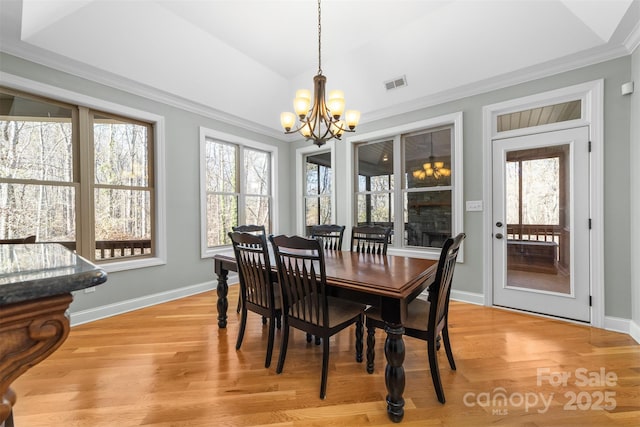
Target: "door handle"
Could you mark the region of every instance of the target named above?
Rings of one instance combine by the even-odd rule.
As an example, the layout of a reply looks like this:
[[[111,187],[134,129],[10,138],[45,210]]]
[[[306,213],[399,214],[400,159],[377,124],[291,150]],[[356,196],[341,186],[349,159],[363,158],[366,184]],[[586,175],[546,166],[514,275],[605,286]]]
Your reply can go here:
[[[503,238],[503,234],[502,233],[498,233],[494,236],[498,239],[502,239]]]

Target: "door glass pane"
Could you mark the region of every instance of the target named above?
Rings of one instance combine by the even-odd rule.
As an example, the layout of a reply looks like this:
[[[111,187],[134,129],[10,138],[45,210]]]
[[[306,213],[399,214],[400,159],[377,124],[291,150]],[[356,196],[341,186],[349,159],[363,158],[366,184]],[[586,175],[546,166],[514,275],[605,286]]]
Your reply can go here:
[[[526,150],[514,151],[507,153],[506,179],[507,239],[507,276],[508,286],[567,294],[571,293],[570,284],[570,229],[569,219],[570,183],[570,166],[569,145],[562,145]]]

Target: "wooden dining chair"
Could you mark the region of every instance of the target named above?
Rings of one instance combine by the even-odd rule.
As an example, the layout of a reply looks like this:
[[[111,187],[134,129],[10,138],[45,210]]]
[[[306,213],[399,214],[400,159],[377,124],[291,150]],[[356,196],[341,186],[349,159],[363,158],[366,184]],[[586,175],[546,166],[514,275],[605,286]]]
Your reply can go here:
[[[387,227],[375,225],[364,225],[360,226],[355,226],[352,228],[351,241],[351,252],[368,253],[386,255],[392,229],[391,227]]]
[[[448,310],[452,280],[460,245],[465,237],[463,232],[454,237],[446,240],[441,252],[434,281],[428,288],[428,301],[418,298],[409,303],[407,319],[404,323],[405,335],[426,341],[427,345],[428,358],[433,384],[439,401],[445,404],[445,397],[439,373],[437,354],[439,347],[438,338],[441,334],[449,364],[452,370],[456,370],[455,364],[450,344],[448,329]],[[367,372],[373,373],[375,353],[375,328],[385,329],[385,323],[382,319],[379,309],[370,306],[365,312],[367,329]]]
[[[264,235],[266,238],[266,234],[265,225],[246,224],[242,224],[244,225],[240,225],[232,227],[232,231],[236,232],[240,232],[249,233],[257,235]],[[239,297],[236,310],[239,314],[241,310],[242,301]],[[266,324],[266,318],[263,318],[263,324]]]
[[[244,225],[240,225],[232,227],[232,231],[237,232],[243,232],[255,234],[259,234],[266,235],[265,226],[263,225],[246,224]]]
[[[272,283],[270,258],[265,235],[253,235],[249,233],[237,232],[230,232],[229,236],[232,242],[237,265],[240,284],[241,316],[240,326],[237,339],[236,350],[240,349],[245,332],[248,310],[261,315],[264,323],[268,320],[269,331],[265,367],[270,367],[273,349],[276,322],[280,328],[282,309],[279,285]]]
[[[343,234],[344,234],[345,226],[333,224],[323,224],[321,225],[313,225],[311,228],[310,237],[321,241],[325,250],[342,250]]]
[[[322,339],[323,347],[323,359],[320,392],[320,398],[325,399],[328,371],[330,337],[355,323],[356,327],[356,362],[362,362],[363,316],[365,305],[335,297],[329,296],[326,281],[324,251],[319,241],[298,236],[282,236],[269,236],[274,249],[283,303],[283,332],[278,365],[276,371],[279,375],[283,370],[287,351],[290,326]]]

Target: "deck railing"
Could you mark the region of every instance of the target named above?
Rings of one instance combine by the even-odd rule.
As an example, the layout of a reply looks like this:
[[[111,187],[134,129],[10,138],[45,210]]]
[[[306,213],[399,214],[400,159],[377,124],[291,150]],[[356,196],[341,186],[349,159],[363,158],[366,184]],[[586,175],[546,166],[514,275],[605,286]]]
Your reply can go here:
[[[97,260],[144,255],[151,253],[151,239],[140,239],[138,240],[102,240],[96,241],[96,246],[95,259]],[[66,241],[54,242],[59,243],[71,250],[76,250],[76,242]]]

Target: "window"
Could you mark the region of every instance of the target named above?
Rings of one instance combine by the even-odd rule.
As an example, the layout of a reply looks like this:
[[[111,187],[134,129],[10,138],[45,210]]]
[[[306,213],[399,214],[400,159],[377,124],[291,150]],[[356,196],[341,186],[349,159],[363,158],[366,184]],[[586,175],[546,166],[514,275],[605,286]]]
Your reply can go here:
[[[332,213],[331,209],[332,201],[332,192],[331,187],[332,179],[331,156],[330,152],[305,156],[305,171],[306,185],[304,189],[305,211],[305,225],[308,236],[311,226],[322,224],[330,224],[332,221]]]
[[[0,92],[0,126],[2,130],[0,155],[0,238],[17,238],[35,235],[38,242],[59,242],[88,259],[98,262],[153,257],[155,253],[154,208],[155,195],[153,170],[154,124],[2,88]]]
[[[358,174],[356,203],[357,209],[356,215],[358,225],[367,224],[392,225],[394,216],[393,194],[395,190],[393,168],[393,140],[371,143],[367,143],[357,146],[357,156],[358,160],[357,167]]]
[[[217,249],[231,244],[228,234],[234,226],[242,224],[253,224],[264,225],[267,233],[272,232],[273,204],[273,191],[272,174],[275,169],[274,164],[275,147],[269,146],[230,135],[201,128],[201,157],[202,225],[203,234],[202,257],[210,256]]]
[[[391,249],[417,251],[438,253],[446,239],[462,231],[462,173],[461,169],[462,145],[461,138],[462,114],[458,113],[453,115],[395,128],[387,132],[383,131],[350,139],[354,146],[354,224],[373,224],[393,227]]]
[[[513,112],[497,116],[497,131],[501,132],[538,126],[580,119],[582,111],[582,101],[578,99],[561,103],[549,105],[545,105],[520,111]]]

